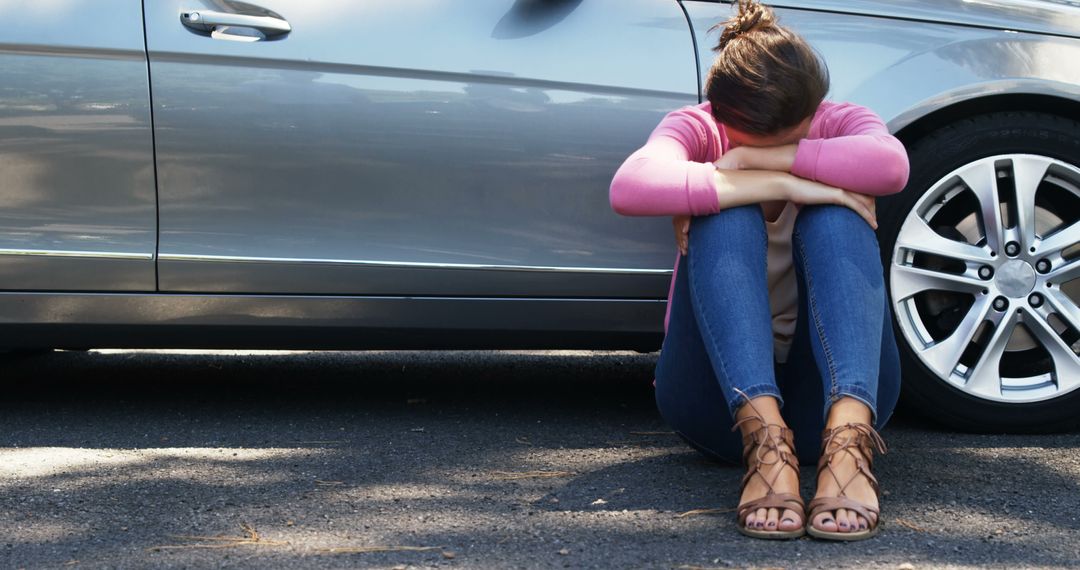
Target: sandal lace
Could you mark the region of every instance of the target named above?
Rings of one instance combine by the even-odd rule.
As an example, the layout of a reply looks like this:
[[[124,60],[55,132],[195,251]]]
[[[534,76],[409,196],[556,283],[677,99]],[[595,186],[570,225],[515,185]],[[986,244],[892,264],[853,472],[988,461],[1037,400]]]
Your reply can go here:
[[[876,494],[880,495],[879,483],[872,473],[873,455],[874,450],[883,455],[887,453],[887,445],[875,429],[866,423],[847,423],[825,431],[822,438],[822,452],[817,473],[827,470],[839,487],[838,496],[845,496],[844,490],[860,475],[867,478]],[[838,453],[844,453],[856,461],[856,470],[846,482],[842,482],[832,467],[832,460]],[[859,450],[858,455],[852,448]]]

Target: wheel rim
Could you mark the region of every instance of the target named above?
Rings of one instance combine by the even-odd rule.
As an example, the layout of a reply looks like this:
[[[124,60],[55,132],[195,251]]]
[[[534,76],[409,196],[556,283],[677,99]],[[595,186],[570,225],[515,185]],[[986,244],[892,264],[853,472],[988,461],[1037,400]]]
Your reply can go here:
[[[998,402],[1019,403],[1050,400],[1080,388],[1080,209],[1080,168],[1045,156],[1014,154],[989,157],[965,165],[939,180],[917,203],[901,225],[890,266],[890,296],[904,340],[923,364],[940,379],[974,397]]]

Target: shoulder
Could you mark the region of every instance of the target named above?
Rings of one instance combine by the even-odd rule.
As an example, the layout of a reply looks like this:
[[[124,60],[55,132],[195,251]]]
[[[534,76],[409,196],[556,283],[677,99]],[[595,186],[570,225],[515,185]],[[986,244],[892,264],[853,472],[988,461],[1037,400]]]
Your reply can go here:
[[[843,135],[855,130],[861,131],[869,128],[875,130],[879,129],[887,132],[884,122],[875,112],[868,108],[860,105],[848,102],[835,102],[826,100],[820,104],[812,120],[810,132],[807,138],[830,138]]]
[[[704,135],[709,130],[717,130],[717,125],[709,110],[709,102],[696,105],[687,105],[669,112],[664,117],[661,121],[659,127],[679,127],[691,129],[699,132]]]

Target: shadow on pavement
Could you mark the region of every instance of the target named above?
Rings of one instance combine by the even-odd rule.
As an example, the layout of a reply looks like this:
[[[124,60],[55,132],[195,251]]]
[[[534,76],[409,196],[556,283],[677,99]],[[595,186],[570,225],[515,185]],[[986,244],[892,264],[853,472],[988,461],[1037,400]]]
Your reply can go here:
[[[56,567],[77,559],[82,566],[189,567],[540,567],[894,567],[907,561],[915,565],[1071,567],[1080,564],[1080,459],[1078,434],[1046,436],[985,436],[931,431],[903,414],[883,433],[893,451],[877,464],[883,485],[885,530],[875,541],[844,545],[805,540],[777,543],[747,539],[736,533],[733,513],[678,516],[693,509],[729,509],[737,502],[741,469],[711,464],[672,435],[655,411],[651,384],[655,355],[629,353],[433,352],[226,354],[59,352],[0,358],[6,391],[0,414],[0,567]],[[241,523],[253,526],[267,544],[210,548],[180,535],[242,536]],[[433,551],[335,554],[325,549],[366,545],[433,546]],[[813,470],[803,469],[804,496],[810,493]]]

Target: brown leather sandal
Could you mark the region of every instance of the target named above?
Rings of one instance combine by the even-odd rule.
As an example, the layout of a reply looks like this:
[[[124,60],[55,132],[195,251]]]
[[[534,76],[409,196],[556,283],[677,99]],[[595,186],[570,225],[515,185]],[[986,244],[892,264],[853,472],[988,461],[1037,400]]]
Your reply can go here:
[[[887,449],[881,437],[870,425],[863,423],[849,423],[834,428],[824,430],[822,438],[822,452],[817,471],[819,482],[822,471],[827,471],[839,486],[838,495],[833,497],[819,497],[812,500],[809,505],[809,514],[807,520],[807,533],[816,538],[841,541],[855,541],[870,538],[876,535],[880,527],[880,508],[867,505],[848,498],[845,494],[845,489],[859,476],[865,477],[880,499],[880,490],[877,480],[871,471],[873,460],[873,450],[885,455]],[[813,526],[812,522],[818,514],[843,509],[853,511],[867,521],[868,526],[866,530],[855,532],[833,532],[822,530]],[[831,460],[839,453],[846,453],[856,460],[856,470],[846,482],[841,481],[831,466]],[[861,453],[861,457],[851,449],[855,448]]]
[[[761,423],[761,427],[743,436],[743,462],[749,468],[741,483],[740,494],[754,476],[759,477],[765,484],[768,490],[765,496],[751,500],[738,506],[738,529],[742,534],[756,538],[769,539],[794,539],[805,535],[806,519],[805,505],[803,499],[797,494],[774,492],[773,486],[785,466],[792,468],[798,473],[799,467],[793,440],[793,432],[788,428],[775,424],[767,424],[760,415],[745,417],[736,422],[732,431],[739,430],[741,425],[749,421],[757,421]],[[787,531],[779,530],[762,530],[747,528],[745,523],[748,516],[757,510],[762,508],[766,509],[791,510],[801,514],[803,524],[799,529]],[[769,480],[765,468],[779,464],[784,464],[772,469],[774,475]],[[770,452],[774,454],[774,459],[768,461],[764,459]],[[781,449],[780,444],[785,444],[790,452]]]

